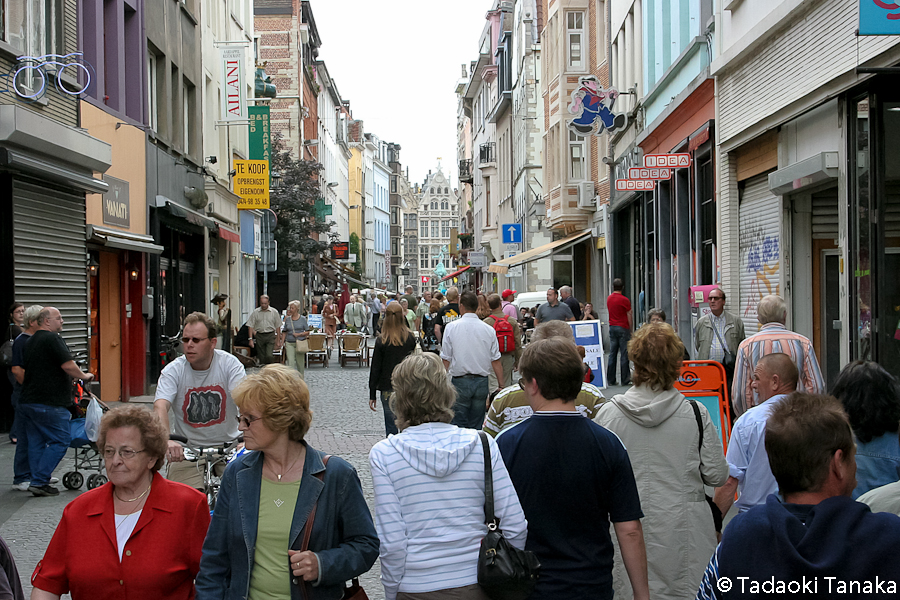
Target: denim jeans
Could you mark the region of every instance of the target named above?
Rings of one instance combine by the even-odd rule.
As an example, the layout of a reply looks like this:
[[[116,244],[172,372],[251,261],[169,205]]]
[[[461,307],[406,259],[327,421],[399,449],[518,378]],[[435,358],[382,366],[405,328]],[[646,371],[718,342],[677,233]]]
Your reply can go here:
[[[392,392],[388,391],[381,391],[381,400],[384,416],[386,436],[392,434],[398,434],[399,432],[395,422],[396,418],[389,405]]]
[[[18,396],[20,392],[17,390],[13,392],[12,403],[15,411],[13,425],[10,432],[10,436],[16,438],[17,441],[14,458],[14,476],[13,483],[17,484],[31,480],[31,471],[29,462],[28,439],[24,425],[24,419],[19,409]]]
[[[627,344],[631,336],[629,329],[618,326],[609,326],[610,348],[607,369],[607,385],[614,385],[617,380],[616,375],[616,358],[618,353],[621,373],[620,385],[630,385],[631,380],[629,360],[627,354]]]
[[[480,430],[483,426],[486,412],[486,403],[490,392],[487,375],[480,377],[452,377],[452,383],[457,391],[457,400],[453,407],[454,413],[452,424],[461,427]]]
[[[71,418],[70,412],[65,407],[33,403],[19,403],[18,411],[23,418],[28,446],[28,458],[30,466],[32,486],[38,487],[48,485],[50,477],[69,447],[71,438],[69,422]]]

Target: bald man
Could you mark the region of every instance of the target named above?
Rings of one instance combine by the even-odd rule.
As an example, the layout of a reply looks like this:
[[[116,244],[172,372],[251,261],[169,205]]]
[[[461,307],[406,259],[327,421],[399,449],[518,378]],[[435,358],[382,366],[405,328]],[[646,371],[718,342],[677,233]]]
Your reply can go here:
[[[752,385],[762,403],[752,408],[738,418],[734,425],[726,456],[729,466],[729,477],[726,483],[716,490],[714,499],[724,516],[734,503],[735,490],[740,492],[736,503],[739,513],[748,510],[754,506],[764,504],[768,495],[778,492],[777,484],[770,468],[765,448],[765,429],[768,418],[777,405],[798,388],[799,372],[791,357],[784,353],[774,353],[762,357],[755,366]]]

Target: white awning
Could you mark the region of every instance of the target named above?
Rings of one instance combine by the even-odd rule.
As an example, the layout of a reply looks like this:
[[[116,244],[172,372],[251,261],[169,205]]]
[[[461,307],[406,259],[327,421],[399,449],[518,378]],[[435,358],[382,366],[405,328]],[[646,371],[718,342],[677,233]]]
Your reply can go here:
[[[487,270],[492,273],[503,274],[507,273],[509,268],[543,258],[550,255],[555,252],[559,252],[584,241],[590,238],[592,234],[591,230],[586,230],[516,255],[510,258],[491,263]]]

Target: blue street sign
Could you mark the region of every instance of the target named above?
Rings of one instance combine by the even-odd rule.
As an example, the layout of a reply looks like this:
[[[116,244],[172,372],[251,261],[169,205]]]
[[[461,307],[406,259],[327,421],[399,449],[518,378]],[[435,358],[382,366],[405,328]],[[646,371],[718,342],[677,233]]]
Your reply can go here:
[[[507,244],[518,244],[522,243],[522,225],[517,223],[502,224],[502,243]]]
[[[882,0],[860,0],[859,7],[859,35],[895,35],[900,34],[900,6],[892,2],[886,2]]]

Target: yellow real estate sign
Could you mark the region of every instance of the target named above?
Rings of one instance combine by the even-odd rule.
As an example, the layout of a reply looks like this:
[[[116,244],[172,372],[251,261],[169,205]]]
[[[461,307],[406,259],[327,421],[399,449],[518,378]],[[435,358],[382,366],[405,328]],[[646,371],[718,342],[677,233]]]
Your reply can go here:
[[[240,160],[234,159],[233,164],[236,172],[234,178],[234,193],[240,197],[237,209],[266,209],[270,208],[269,185],[269,160]]]

